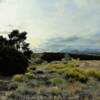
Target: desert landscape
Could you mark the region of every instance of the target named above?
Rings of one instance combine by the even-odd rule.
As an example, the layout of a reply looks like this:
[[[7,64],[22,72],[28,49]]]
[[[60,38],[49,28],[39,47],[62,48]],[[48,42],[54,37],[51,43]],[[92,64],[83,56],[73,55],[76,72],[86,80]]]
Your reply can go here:
[[[0,100],[100,100],[100,0],[0,0]]]
[[[68,61],[65,61],[67,60],[63,58],[61,61],[53,61],[48,63],[47,61],[43,61],[43,60],[38,57],[40,56],[34,56],[33,58],[34,63],[31,63],[28,68],[25,74],[17,74],[12,77],[8,77],[4,78],[5,77],[0,77],[0,100],[100,100],[100,61],[94,60],[84,60],[82,61],[78,59],[72,59]]]

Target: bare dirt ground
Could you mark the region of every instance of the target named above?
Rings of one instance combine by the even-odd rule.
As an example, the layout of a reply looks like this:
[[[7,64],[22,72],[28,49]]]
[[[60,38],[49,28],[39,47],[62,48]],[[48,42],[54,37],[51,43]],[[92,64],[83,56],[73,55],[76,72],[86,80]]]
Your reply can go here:
[[[100,60],[83,60],[79,61],[79,67],[88,68],[95,68],[96,70],[96,67],[99,71],[100,69]]]

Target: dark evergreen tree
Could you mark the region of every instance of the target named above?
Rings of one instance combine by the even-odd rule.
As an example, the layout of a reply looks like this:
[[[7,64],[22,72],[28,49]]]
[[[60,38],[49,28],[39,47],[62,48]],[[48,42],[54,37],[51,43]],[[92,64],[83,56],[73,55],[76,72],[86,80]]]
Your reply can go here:
[[[17,30],[15,30],[13,31],[8,35],[9,39],[9,45],[17,50],[21,52],[23,52],[24,55],[29,59],[30,59],[32,52],[29,48],[29,43],[26,43],[25,41],[27,37],[26,38],[27,32],[18,33],[20,32]]]
[[[29,60],[31,57],[32,52],[29,47],[29,43],[25,43],[27,42],[25,41],[27,37],[26,38],[27,32],[21,32],[21,33],[17,30],[13,30],[9,35],[8,33],[8,38],[4,38],[3,36],[0,36],[0,74],[5,75],[11,75],[20,73],[24,73],[27,69],[29,62]]]

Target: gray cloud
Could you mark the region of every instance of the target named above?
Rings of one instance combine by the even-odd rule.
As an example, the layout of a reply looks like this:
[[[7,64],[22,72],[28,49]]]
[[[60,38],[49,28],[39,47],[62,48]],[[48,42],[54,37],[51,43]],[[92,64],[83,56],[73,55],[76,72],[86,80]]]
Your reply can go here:
[[[36,47],[38,47],[43,44],[45,45],[44,48],[49,49],[55,49],[56,47],[56,50],[66,47],[71,46],[86,46],[99,45],[99,35],[98,37],[100,30],[100,0],[1,0],[0,1],[5,3],[0,5],[0,25],[4,25],[3,30],[10,30],[14,28],[18,27],[18,29],[25,29],[28,33],[29,31],[29,40],[32,45],[32,49],[36,44]],[[98,35],[94,35],[94,34],[98,32]],[[0,33],[4,33],[5,35],[5,31]],[[5,1],[6,1],[8,2],[6,4]],[[47,41],[47,42],[44,41],[48,40]],[[12,13],[13,15],[10,14]],[[55,38],[52,37],[57,37]],[[24,7],[23,5],[24,3]],[[21,28],[20,26],[21,24]]]
[[[7,0],[0,0],[0,3],[2,3],[6,1]]]
[[[61,37],[52,38],[48,39],[47,44],[48,42],[48,41],[52,41],[52,43],[61,43],[59,42],[64,43],[69,43],[77,41],[81,38],[80,37],[75,36],[69,37],[68,38],[64,37],[63,38]]]
[[[98,33],[99,34],[92,35],[89,37],[83,37],[85,38],[74,36],[67,38],[63,38],[57,37],[59,38],[52,38],[47,40],[49,41],[45,42],[45,43],[43,47],[43,49],[44,47],[46,51],[60,51],[67,48],[80,49],[84,48],[82,49],[89,48],[100,48],[100,44],[99,46],[100,42],[100,34]]]
[[[51,51],[49,50],[54,51],[59,51],[69,46],[71,46],[69,45],[79,41],[81,38],[76,36],[72,36],[74,37],[64,38],[59,37],[53,38],[51,38],[46,41],[42,47],[43,49],[44,47],[46,51]]]

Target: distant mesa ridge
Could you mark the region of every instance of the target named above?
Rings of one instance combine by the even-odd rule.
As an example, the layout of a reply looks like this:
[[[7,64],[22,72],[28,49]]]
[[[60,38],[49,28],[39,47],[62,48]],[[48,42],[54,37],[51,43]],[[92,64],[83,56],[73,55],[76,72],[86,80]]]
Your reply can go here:
[[[72,49],[69,48],[68,49],[64,49],[59,52],[63,52],[66,53],[79,54],[83,54],[94,55],[98,55],[99,54],[100,56],[100,49],[87,49],[89,48],[83,49],[74,49],[70,48]]]
[[[100,49],[84,49],[80,50],[74,49],[65,49],[60,52],[67,53],[72,57],[76,59],[76,58],[80,58],[82,60],[100,60]]]

